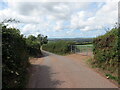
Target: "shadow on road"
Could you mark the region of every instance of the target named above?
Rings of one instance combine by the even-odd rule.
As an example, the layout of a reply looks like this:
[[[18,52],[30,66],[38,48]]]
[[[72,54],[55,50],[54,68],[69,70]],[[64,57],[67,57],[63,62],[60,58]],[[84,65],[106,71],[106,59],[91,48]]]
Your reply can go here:
[[[31,74],[28,85],[28,88],[55,88],[65,82],[66,81],[63,81],[52,79],[53,73],[54,75],[57,74],[56,72],[52,73],[50,67],[43,65],[32,65],[31,67],[30,74]]]

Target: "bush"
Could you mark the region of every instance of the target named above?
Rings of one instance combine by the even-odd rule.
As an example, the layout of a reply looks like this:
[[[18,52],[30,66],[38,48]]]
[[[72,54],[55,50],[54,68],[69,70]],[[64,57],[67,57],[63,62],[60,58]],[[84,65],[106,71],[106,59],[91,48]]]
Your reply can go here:
[[[48,42],[47,37],[46,35],[44,38],[44,36],[40,34],[39,33],[37,37],[36,37],[32,35],[29,35],[27,39],[26,37],[27,48],[29,55],[35,57],[33,56],[38,56],[42,55],[40,48],[43,44],[47,44],[47,40]]]
[[[27,38],[26,38],[22,35],[21,35],[19,30],[15,28],[6,28],[8,27],[2,24],[0,24],[0,25],[2,28],[2,71],[3,71],[2,75],[3,73],[2,77],[3,75],[2,82],[2,87],[5,88],[24,88],[26,86],[28,73],[27,72],[27,68],[29,65],[29,64],[28,60],[29,56],[36,56],[41,55],[41,53],[40,48],[42,44],[47,43],[47,36],[44,37],[39,34],[37,37],[31,35]]]
[[[100,36],[94,39],[93,43],[94,47],[93,51],[94,57],[94,61],[95,59],[94,63],[97,64],[98,67],[101,67],[112,72],[118,72],[118,48],[119,50],[118,41],[118,30],[119,29],[115,28],[113,29],[105,34],[105,35]]]
[[[32,35],[30,35],[26,40],[27,45],[27,49],[30,56],[38,56],[42,54],[40,48],[41,45],[40,44],[38,40],[36,39],[38,38]]]
[[[2,87],[5,88],[20,88],[24,87],[25,83],[25,80],[27,71],[26,69],[29,64],[28,61],[27,47],[25,39],[23,36],[24,35],[20,35],[20,31],[14,28],[5,28],[7,27],[2,25],[2,64],[3,78],[2,78],[3,80],[2,85],[3,83]]]
[[[45,45],[44,44],[42,48],[47,51],[52,52],[58,54],[65,54],[70,53],[71,49],[70,48],[70,44],[71,46],[72,42],[64,41],[60,40],[62,41],[50,42],[49,43]]]

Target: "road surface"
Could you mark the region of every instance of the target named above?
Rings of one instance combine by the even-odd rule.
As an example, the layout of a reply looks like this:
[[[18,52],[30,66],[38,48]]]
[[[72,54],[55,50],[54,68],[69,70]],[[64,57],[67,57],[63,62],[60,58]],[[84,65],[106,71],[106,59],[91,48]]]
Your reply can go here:
[[[27,88],[117,88],[117,86],[110,82],[110,81],[103,77],[99,74],[91,69],[87,67],[83,63],[70,59],[72,58],[67,58],[66,56],[62,56],[51,53],[44,51],[43,50],[44,57],[40,58],[36,58],[35,60],[31,61],[32,65],[31,69],[30,70],[31,75],[30,76],[29,82],[27,86]]]

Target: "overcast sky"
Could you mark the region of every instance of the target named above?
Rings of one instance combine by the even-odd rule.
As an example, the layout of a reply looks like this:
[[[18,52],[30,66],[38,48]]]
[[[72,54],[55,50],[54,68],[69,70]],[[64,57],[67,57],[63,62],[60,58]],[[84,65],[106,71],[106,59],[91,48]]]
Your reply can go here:
[[[17,24],[13,23],[8,25],[11,27],[15,27],[19,29],[20,29],[21,33],[27,36],[31,34],[34,35],[41,34],[46,35],[50,38],[67,38],[86,37],[95,37],[104,34],[106,28],[112,28],[115,24],[115,22],[118,22],[118,2],[110,2],[110,0],[106,0],[103,2],[46,2],[48,1],[44,2],[25,2],[25,0],[21,2],[20,3],[21,0],[18,1],[20,2],[11,2],[11,0],[1,0],[0,3],[0,21],[2,21],[5,19],[7,19],[12,18],[20,21],[21,22]]]

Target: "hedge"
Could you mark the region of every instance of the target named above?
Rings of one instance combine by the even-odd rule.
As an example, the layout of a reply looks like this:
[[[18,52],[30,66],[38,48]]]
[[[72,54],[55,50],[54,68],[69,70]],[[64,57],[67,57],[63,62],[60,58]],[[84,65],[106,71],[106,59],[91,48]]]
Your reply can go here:
[[[62,40],[58,41],[55,42],[54,41],[52,42],[47,43],[49,44],[43,45],[42,49],[43,47],[43,51],[44,50],[54,53],[63,55],[64,54],[70,53],[71,49],[70,46],[73,42],[66,41]]]
[[[118,45],[118,38],[119,40],[118,36],[118,34],[119,36],[118,31],[120,29],[114,28],[112,30],[108,32],[104,35],[98,37],[93,40],[93,46],[94,46],[93,50],[94,58],[94,62],[97,66],[110,71],[113,72],[118,72],[118,54],[119,56],[118,50],[120,47]]]

